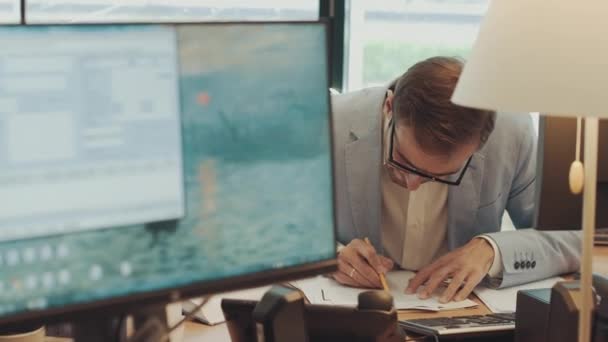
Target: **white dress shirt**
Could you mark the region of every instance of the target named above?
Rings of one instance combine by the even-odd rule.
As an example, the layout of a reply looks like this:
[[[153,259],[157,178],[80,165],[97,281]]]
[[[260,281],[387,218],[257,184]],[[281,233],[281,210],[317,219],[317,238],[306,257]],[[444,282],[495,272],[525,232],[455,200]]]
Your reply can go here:
[[[403,268],[410,270],[418,270],[426,266],[439,257],[448,252],[446,235],[447,231],[447,207],[448,185],[435,182],[428,182],[423,184],[415,191],[411,191],[393,182],[386,167],[382,166],[381,177],[382,204],[381,215],[382,242],[387,255]],[[488,275],[493,278],[502,275],[502,265],[500,252],[492,239],[482,235],[480,237],[488,241],[494,250],[495,256]],[[382,143],[382,150],[387,153],[388,140],[390,136],[388,132],[388,121],[384,115],[382,119],[383,134]]]
[[[382,198],[382,240],[387,254],[403,268],[410,270],[418,270],[429,264],[435,259],[448,251],[446,235],[447,225],[447,185],[433,182],[422,184],[417,191],[411,191],[394,183],[385,169],[381,174]]]

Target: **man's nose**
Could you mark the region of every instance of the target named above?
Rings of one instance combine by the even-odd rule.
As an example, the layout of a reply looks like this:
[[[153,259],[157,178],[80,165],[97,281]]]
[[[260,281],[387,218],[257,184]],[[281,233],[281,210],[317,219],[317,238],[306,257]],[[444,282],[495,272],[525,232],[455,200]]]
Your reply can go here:
[[[420,176],[408,173],[409,174],[405,174],[405,179],[407,186],[407,188],[411,191],[416,191],[421,184],[423,183],[424,179]]]

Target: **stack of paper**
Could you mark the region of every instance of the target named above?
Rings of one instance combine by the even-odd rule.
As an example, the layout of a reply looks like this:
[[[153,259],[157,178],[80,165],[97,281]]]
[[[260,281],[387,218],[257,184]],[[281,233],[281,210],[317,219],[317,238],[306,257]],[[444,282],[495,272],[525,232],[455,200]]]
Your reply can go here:
[[[413,309],[435,311],[457,309],[476,306],[478,304],[468,299],[460,302],[439,303],[438,299],[440,293],[436,293],[428,299],[419,299],[416,294],[407,295],[404,291],[408,282],[415,274],[409,271],[395,271],[387,273],[387,282],[394,300],[394,305],[396,309]],[[348,306],[355,307],[358,301],[358,295],[367,289],[360,289],[343,286],[331,279],[324,277],[318,277],[295,282],[291,284],[302,290],[309,301],[313,304]]]
[[[544,280],[513,287],[502,289],[491,289],[483,286],[479,286],[473,291],[493,313],[516,312],[516,306],[517,292],[521,290],[552,288],[557,282],[565,280],[559,277],[555,277]]]
[[[332,279],[322,276],[290,282],[293,286],[301,290],[311,304],[331,305],[356,307],[358,303],[358,295],[367,289],[352,288],[340,285]],[[440,303],[438,300],[442,287],[429,299],[419,299],[416,294],[408,295],[404,291],[408,282],[415,274],[409,271],[392,271],[387,274],[387,282],[394,300],[395,309],[411,309],[435,311],[458,309],[476,306],[478,304],[468,299],[458,302]],[[216,324],[226,321],[220,306],[223,298],[250,300],[260,300],[271,286],[257,288],[214,295],[209,301],[195,316],[197,320],[207,324]],[[201,299],[192,299],[182,303],[183,310],[187,312],[192,310],[201,303]]]

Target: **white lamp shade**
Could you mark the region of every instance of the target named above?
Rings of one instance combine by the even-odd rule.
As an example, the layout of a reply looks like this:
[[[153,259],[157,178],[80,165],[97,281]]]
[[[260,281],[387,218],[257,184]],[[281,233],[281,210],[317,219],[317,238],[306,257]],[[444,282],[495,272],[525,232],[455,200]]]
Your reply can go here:
[[[480,28],[479,34],[452,98],[454,103],[464,106],[510,112],[539,112],[552,115],[567,116],[585,116],[608,117],[608,0],[493,0]]]

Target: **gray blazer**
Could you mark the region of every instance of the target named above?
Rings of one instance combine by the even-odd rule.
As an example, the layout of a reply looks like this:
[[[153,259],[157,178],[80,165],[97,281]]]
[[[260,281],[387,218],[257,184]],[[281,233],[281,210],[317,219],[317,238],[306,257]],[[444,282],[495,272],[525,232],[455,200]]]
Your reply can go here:
[[[577,270],[581,251],[581,232],[565,231],[538,231],[534,229],[522,229],[533,227],[535,205],[536,139],[530,115],[498,115],[494,131],[485,146],[474,154],[460,186],[450,186],[448,193],[448,213],[447,242],[450,250],[460,247],[479,234],[486,234],[494,240],[500,251],[503,263],[503,277],[493,282],[494,286],[507,287]],[[332,96],[334,135],[338,237],[340,242],[347,243],[355,238],[369,237],[376,248],[382,253],[380,171],[382,166],[380,116],[387,87],[376,87],[345,94]],[[518,231],[500,232],[502,217],[506,209]]]

